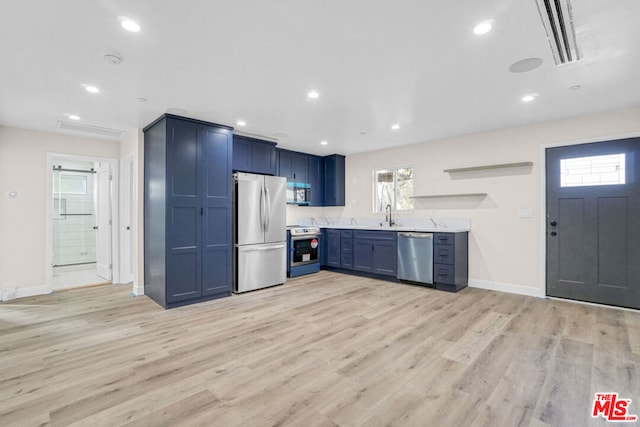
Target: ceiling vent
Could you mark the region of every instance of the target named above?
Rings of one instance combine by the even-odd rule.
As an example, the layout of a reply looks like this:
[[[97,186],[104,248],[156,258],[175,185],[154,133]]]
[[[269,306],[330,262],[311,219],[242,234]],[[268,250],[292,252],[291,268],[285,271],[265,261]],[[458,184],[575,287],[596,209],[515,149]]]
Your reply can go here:
[[[96,136],[104,137],[112,139],[119,139],[123,137],[126,132],[121,130],[107,128],[83,124],[64,121],[57,121],[57,127],[60,129],[89,134]]]
[[[556,65],[560,65],[578,61],[580,57],[577,46],[573,20],[571,0],[535,0],[547,35]]]

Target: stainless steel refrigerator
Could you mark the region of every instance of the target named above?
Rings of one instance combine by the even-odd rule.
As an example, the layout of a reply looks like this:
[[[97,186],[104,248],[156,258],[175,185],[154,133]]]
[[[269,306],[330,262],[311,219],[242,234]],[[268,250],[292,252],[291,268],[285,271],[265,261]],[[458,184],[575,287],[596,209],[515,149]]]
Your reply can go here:
[[[239,293],[284,283],[286,278],[286,178],[237,172],[234,176],[234,238],[235,244],[234,253],[234,292]]]

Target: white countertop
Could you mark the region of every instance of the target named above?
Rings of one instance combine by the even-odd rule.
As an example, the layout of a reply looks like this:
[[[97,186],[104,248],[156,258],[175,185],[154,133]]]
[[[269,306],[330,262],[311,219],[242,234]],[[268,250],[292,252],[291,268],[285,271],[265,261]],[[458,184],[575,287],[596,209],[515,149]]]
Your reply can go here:
[[[400,217],[396,214],[392,219],[400,225],[388,226],[384,221],[384,217],[356,218],[349,218],[345,217],[335,218],[299,218],[301,226],[317,226],[321,228],[328,229],[372,230],[379,231],[412,232],[468,232],[471,228],[471,223],[470,219],[462,218],[412,218]]]
[[[466,232],[471,230],[467,227],[459,228],[431,227],[403,226],[392,226],[358,225],[318,225],[322,229],[336,229],[359,230],[391,231],[402,232],[427,232],[431,233],[438,232]]]

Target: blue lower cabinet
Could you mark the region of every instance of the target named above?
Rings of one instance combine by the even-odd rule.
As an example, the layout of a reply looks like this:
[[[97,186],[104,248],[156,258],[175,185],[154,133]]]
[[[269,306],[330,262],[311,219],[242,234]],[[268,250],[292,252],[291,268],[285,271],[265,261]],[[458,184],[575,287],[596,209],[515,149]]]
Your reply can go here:
[[[373,272],[373,241],[369,239],[361,238],[361,237],[356,239],[354,251],[355,255],[354,264],[354,268],[356,271],[369,272]]]
[[[434,250],[433,257],[434,281],[436,289],[455,292],[468,286],[468,232],[457,232],[455,233],[434,233]]]
[[[395,277],[397,272],[397,241],[394,239],[387,241],[374,241],[373,246],[373,273],[376,274],[391,276]]]
[[[353,230],[341,230],[340,234],[341,238],[341,263],[340,267],[344,269],[350,270],[354,268],[354,257]]]
[[[338,268],[342,267],[341,266],[341,237],[340,230],[336,229],[327,229],[326,232],[326,241],[325,239],[326,254],[325,258],[326,266]]]
[[[391,276],[395,277],[397,270],[397,233],[385,231],[355,231],[354,236],[354,270],[380,275]]]
[[[323,229],[323,241],[324,246],[322,267],[334,268],[347,273],[377,276],[382,279],[393,280],[397,275],[397,231]],[[434,282],[436,289],[455,292],[467,286],[468,282],[468,232],[456,232],[454,233],[434,233],[433,259],[423,261],[433,263]]]

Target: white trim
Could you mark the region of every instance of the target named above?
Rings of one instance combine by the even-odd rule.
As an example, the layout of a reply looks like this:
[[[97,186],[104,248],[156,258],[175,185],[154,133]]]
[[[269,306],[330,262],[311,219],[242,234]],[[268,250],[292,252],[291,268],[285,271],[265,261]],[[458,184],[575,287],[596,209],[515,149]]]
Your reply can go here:
[[[54,290],[47,286],[38,286],[36,287],[26,287],[28,288],[21,287],[5,288],[1,290],[0,295],[0,301],[6,302],[15,299],[34,296],[50,294],[54,292]]]
[[[488,281],[476,279],[469,279],[468,284],[469,287],[478,288],[488,290],[504,292],[515,294],[537,297],[545,297],[544,293],[544,289],[530,287],[514,284],[505,283]]]
[[[621,139],[640,137],[640,132],[633,132],[621,134],[588,138],[544,144],[539,146],[540,154],[539,160],[540,168],[539,172],[540,184],[540,218],[541,218],[539,231],[540,239],[540,289],[543,295],[546,296],[546,231],[546,222],[547,224],[546,213],[546,149],[550,148],[602,142]]]
[[[113,279],[112,283],[117,284],[119,279],[119,213],[119,176],[118,159],[95,156],[82,156],[66,154],[47,152],[46,157],[46,195],[47,201],[45,205],[45,283],[44,288],[47,290],[38,294],[46,294],[54,291],[53,284],[53,207],[50,201],[53,192],[52,173],[54,162],[62,160],[98,163],[101,162],[110,163],[113,180],[111,185],[112,189],[111,195],[112,199],[111,206],[112,230],[112,261],[113,265],[112,274]]]
[[[144,285],[136,284],[134,282],[132,292],[131,294],[134,296],[140,296],[145,295],[144,290]]]
[[[133,189],[134,157],[133,152],[121,158],[120,191],[121,198],[120,211],[121,224],[120,231],[121,244],[120,251],[120,260],[121,272],[119,282],[128,284],[133,282],[134,278],[133,271],[133,247],[134,229],[133,224],[135,220],[133,214]],[[128,225],[130,230],[125,230]]]

